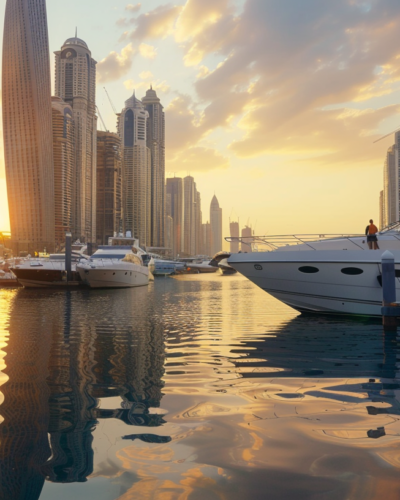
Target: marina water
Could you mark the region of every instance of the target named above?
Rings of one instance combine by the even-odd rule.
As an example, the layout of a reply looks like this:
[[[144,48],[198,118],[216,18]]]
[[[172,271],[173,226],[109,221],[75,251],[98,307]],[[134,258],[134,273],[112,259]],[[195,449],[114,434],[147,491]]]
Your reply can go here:
[[[79,500],[154,499],[158,500],[247,499],[398,499],[400,495],[400,414],[398,373],[399,339],[396,332],[384,332],[378,321],[300,315],[269,296],[241,276],[192,275],[158,280],[140,289],[63,291],[18,289],[0,291],[0,453],[1,499]]]

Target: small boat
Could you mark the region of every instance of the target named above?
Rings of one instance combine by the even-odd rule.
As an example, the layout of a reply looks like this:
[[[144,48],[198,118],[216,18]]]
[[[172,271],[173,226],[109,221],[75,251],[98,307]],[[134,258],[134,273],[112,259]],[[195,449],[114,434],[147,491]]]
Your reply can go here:
[[[237,270],[232,267],[229,263],[228,260],[231,255],[230,253],[225,251],[221,251],[216,254],[211,261],[210,264],[218,267],[223,275],[229,275],[236,274]]]
[[[153,257],[149,263],[149,268],[153,276],[169,276],[177,273],[184,270],[186,266],[185,263],[174,261],[169,261],[161,259],[155,259]]]
[[[17,288],[23,286],[21,285],[20,285],[15,275],[11,272],[5,272],[4,270],[0,270],[0,289],[3,288]]]
[[[89,258],[80,261],[76,267],[82,281],[91,288],[129,288],[149,285],[150,269],[143,264],[141,255],[146,253],[139,246],[138,240],[134,239],[133,245],[118,245],[100,246],[98,250]]]

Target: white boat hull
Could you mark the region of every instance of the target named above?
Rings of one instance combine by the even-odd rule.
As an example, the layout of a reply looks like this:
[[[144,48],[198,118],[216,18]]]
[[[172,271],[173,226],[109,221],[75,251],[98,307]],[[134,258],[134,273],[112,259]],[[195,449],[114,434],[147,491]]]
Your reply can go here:
[[[300,311],[336,314],[345,314],[375,316],[381,316],[382,299],[381,274],[381,257],[382,251],[361,252],[341,251],[309,252],[302,252],[301,256],[296,252],[277,251],[249,254],[235,254],[229,260],[229,264],[258,286],[282,302]],[[394,251],[396,268],[400,272],[400,251]],[[396,278],[397,295],[400,299],[400,280]],[[314,272],[310,272],[310,268],[314,268]],[[344,274],[349,272],[358,274]]]
[[[149,285],[149,270],[143,266],[135,266],[135,269],[130,270],[122,269],[109,269],[102,267],[94,268],[88,265],[78,265],[77,269],[83,282],[92,288],[131,288]]]

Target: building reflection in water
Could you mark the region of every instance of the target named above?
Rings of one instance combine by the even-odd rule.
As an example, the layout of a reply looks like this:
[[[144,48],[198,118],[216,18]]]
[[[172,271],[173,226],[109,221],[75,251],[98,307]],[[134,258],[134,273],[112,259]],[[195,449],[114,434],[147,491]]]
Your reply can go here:
[[[135,294],[135,304],[120,299],[121,295],[116,291],[111,295],[98,295],[96,302],[84,294],[80,298],[66,291],[61,302],[59,294],[34,293],[21,289],[13,304],[9,329],[9,342],[5,349],[8,381],[1,387],[5,399],[0,408],[0,415],[5,419],[0,426],[1,498],[34,500],[39,498],[45,479],[54,482],[84,482],[93,471],[92,434],[99,419],[117,418],[131,426],[156,427],[164,423],[162,415],[150,413],[151,408],[159,407],[162,396],[164,365],[164,333],[162,324],[149,309],[146,292],[142,289]],[[121,438],[127,439],[141,439],[147,442],[157,442],[157,437],[144,428]],[[113,409],[101,409],[100,399],[120,397],[120,406]],[[118,325],[114,323],[115,316],[122,320]]]

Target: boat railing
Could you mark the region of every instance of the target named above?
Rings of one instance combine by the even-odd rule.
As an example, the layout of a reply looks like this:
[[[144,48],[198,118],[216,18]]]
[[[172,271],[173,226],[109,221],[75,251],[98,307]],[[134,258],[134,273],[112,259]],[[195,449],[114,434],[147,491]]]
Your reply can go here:
[[[257,251],[259,247],[272,251],[287,246],[304,245],[308,246],[311,250],[318,250],[311,244],[328,240],[335,240],[346,239],[359,249],[365,250],[365,248],[353,241],[353,238],[365,237],[365,235],[359,234],[294,234],[292,235],[278,235],[262,236],[240,237],[226,237],[225,240],[230,243],[240,243],[241,245],[242,252],[246,252],[246,247],[250,251]]]

